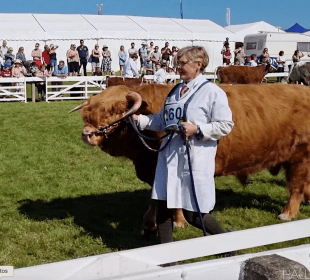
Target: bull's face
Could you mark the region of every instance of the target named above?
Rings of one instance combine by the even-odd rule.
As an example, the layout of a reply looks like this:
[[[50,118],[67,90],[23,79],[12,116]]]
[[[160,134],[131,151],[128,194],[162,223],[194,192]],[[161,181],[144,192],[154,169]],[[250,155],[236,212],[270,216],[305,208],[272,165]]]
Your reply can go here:
[[[93,146],[98,146],[105,151],[111,154],[115,154],[115,150],[111,150],[125,135],[125,128],[127,125],[123,120],[129,115],[131,115],[139,109],[142,103],[142,98],[138,93],[132,92],[126,86],[118,86],[109,88],[97,95],[92,97],[82,104],[74,109],[72,110],[82,109],[82,116],[84,123],[84,127],[82,133],[82,138],[84,142]]]

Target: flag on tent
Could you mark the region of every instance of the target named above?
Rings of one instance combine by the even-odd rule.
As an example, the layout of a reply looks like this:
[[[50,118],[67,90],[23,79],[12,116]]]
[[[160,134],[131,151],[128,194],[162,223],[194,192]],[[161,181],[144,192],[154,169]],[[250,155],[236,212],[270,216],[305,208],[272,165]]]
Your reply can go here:
[[[287,32],[303,33],[309,30],[301,26],[297,23],[295,24],[291,27],[285,30]]]

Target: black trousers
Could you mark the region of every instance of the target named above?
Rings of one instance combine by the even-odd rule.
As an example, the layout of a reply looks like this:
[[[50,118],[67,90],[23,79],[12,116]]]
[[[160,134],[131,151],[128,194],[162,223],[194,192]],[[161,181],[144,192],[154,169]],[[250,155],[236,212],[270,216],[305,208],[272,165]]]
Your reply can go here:
[[[157,222],[159,239],[160,243],[167,243],[173,241],[173,215],[174,209],[167,209],[167,202],[159,200],[157,202]],[[202,213],[203,221],[206,231],[210,234],[219,234],[225,232],[221,227],[217,220],[209,213]],[[183,209],[184,216],[188,223],[202,230],[202,225],[199,219],[198,213],[196,212],[185,210]]]
[[[85,58],[80,58],[79,72],[81,68],[83,65],[84,76],[87,76],[86,65],[87,67],[87,59]]]

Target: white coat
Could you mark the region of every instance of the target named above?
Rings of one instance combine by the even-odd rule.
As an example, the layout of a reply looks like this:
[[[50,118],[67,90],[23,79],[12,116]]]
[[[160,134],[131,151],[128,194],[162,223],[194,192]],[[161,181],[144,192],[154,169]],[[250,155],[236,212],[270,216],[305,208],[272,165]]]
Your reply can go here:
[[[195,135],[190,138],[191,147],[190,153],[196,193],[200,209],[202,213],[208,213],[214,208],[215,202],[215,185],[214,180],[215,162],[215,158],[217,147],[217,140],[226,135],[230,132],[233,126],[232,115],[225,92],[216,85],[210,82],[204,85],[197,91],[200,85],[206,81],[201,74],[187,84],[189,89],[184,96],[180,99],[180,91],[184,83],[180,84],[169,96],[166,101],[165,105],[172,103],[184,104],[191,95],[195,94],[191,101],[189,102],[187,112],[187,121],[200,126],[203,136],[199,141]],[[167,208],[182,208],[191,211],[197,211],[192,192],[186,148],[180,135],[175,134],[170,143],[165,150],[159,153],[154,184],[152,194],[152,199],[161,200],[167,200]],[[141,130],[146,129],[162,131],[166,128],[165,111],[164,105],[160,113],[146,116],[140,115],[138,119],[138,125]],[[167,138],[162,142],[162,146],[166,143]]]

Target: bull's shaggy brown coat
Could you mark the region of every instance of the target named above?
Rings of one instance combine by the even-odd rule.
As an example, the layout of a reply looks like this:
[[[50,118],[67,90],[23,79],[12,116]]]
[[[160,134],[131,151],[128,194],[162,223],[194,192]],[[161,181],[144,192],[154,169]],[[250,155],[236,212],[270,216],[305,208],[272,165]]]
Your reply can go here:
[[[298,212],[303,195],[306,202],[310,202],[310,89],[303,86],[274,84],[276,85],[220,85],[227,94],[235,125],[231,133],[227,136],[220,139],[216,159],[216,175],[228,175],[247,176],[263,169],[277,169],[282,166],[286,170],[287,182],[286,186],[290,193],[289,201],[279,217],[286,220],[293,218]],[[124,156],[130,158],[135,165],[138,178],[152,185],[156,168],[157,154],[149,151],[145,148],[133,130],[123,121],[117,128],[111,129],[109,137],[106,139],[100,135],[92,135],[86,140],[93,145],[97,145],[104,151],[114,156]],[[83,108],[82,115],[84,122],[84,135],[102,126],[106,125],[120,118],[130,104],[125,97],[131,89],[124,86],[116,86],[108,89],[90,99],[87,106]],[[134,91],[138,92],[143,98],[143,103],[138,113],[147,114],[158,112],[163,104],[165,97],[171,89],[171,86],[159,85],[149,85],[135,88]],[[146,132],[150,135],[159,135],[155,132]]]

